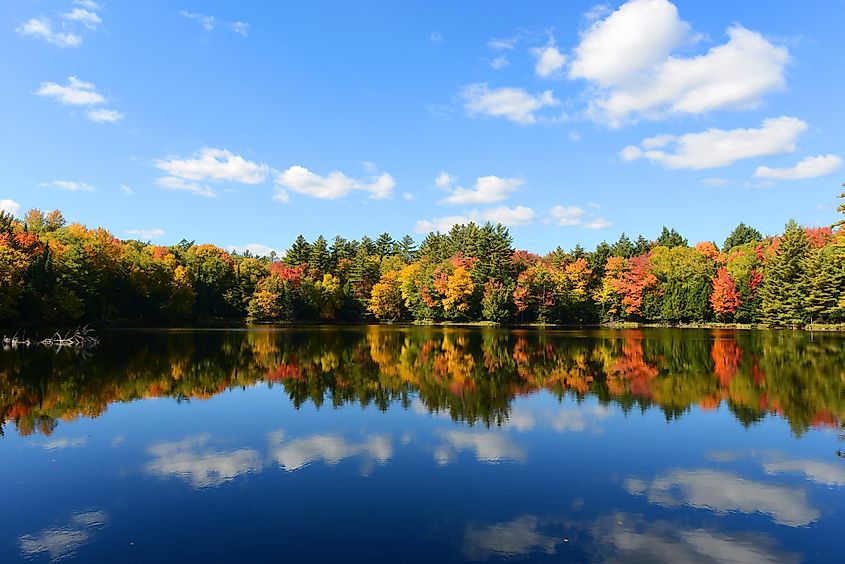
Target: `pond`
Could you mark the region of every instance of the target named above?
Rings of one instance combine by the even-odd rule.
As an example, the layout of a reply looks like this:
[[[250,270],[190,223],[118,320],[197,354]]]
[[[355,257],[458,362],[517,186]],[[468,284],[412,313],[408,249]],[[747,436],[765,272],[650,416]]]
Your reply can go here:
[[[35,347],[0,350],[0,485],[0,561],[161,562],[448,562],[516,560],[533,561],[761,562],[842,561],[845,524],[845,430],[845,340],[841,334],[700,330],[546,330],[351,326],[189,331],[115,331],[103,333],[98,348],[82,352]]]

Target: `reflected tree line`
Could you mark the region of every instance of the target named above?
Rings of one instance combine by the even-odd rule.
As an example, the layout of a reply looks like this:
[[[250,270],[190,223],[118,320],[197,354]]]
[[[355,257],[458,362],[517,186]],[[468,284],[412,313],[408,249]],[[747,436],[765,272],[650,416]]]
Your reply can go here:
[[[43,349],[0,352],[0,418],[7,429],[12,424],[20,434],[50,434],[59,422],[102,415],[110,404],[164,396],[182,401],[207,399],[228,390],[260,384],[285,394],[296,408],[309,403],[318,407],[357,404],[385,410],[420,403],[428,412],[448,414],[454,421],[491,426],[506,424],[514,398],[544,390],[561,400],[568,397],[581,401],[592,395],[603,405],[616,405],[626,412],[660,409],[668,420],[680,417],[695,407],[708,411],[723,405],[746,427],[772,414],[786,419],[796,435],[817,426],[842,427],[845,416],[845,355],[842,337],[832,334],[713,330],[692,331],[650,330],[564,332],[508,331],[496,329],[404,328],[373,326],[362,328],[201,332],[109,333],[96,353],[86,359],[67,350],[59,354]]]

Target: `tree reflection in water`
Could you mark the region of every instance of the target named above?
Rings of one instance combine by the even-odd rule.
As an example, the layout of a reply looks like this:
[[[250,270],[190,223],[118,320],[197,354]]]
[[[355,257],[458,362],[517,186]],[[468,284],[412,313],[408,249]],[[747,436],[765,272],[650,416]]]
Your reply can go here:
[[[50,434],[58,422],[102,415],[110,404],[163,396],[182,400],[202,400],[241,386],[265,385],[280,389],[295,406],[356,403],[382,409],[409,408],[415,397],[428,412],[446,413],[455,421],[491,427],[508,422],[514,397],[544,390],[558,398],[595,396],[602,405],[616,404],[622,411],[660,409],[668,420],[677,418],[692,409],[711,410],[724,404],[746,427],[771,414],[786,419],[795,435],[815,426],[841,427],[845,416],[845,350],[842,335],[768,331],[616,330],[551,331],[445,328],[400,328],[371,326],[291,328],[281,330],[116,332],[104,334],[101,346],[90,359],[38,349],[7,351],[0,353],[0,417],[6,426],[12,422],[20,434]]]

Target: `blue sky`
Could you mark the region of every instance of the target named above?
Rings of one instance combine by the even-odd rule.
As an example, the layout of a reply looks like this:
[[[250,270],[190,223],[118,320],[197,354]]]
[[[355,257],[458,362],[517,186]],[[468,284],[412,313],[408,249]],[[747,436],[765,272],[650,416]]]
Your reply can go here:
[[[426,230],[465,220],[499,220],[510,225],[517,245],[537,252],[614,240],[623,232],[654,238],[665,223],[692,240],[722,240],[740,220],[773,234],[791,217],[809,226],[833,223],[843,172],[845,120],[841,101],[845,78],[837,61],[845,51],[845,1],[759,2],[635,0],[627,3],[563,2],[162,2],[125,3],[83,0],[19,0],[0,4],[0,125],[0,206],[21,216],[28,208],[61,209],[68,218],[108,228],[119,237],[138,237],[167,245],[185,238],[229,247],[286,248],[298,233],[347,236],[411,233],[420,241]]]

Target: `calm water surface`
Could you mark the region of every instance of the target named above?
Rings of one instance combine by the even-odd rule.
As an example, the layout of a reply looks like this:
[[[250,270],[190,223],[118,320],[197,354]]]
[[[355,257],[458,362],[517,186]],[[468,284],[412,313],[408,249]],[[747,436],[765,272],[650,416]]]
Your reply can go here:
[[[845,339],[842,335],[772,332],[688,331],[522,331],[367,327],[227,331],[115,332],[102,335],[101,346],[87,355],[37,349],[0,351],[0,561],[163,562],[461,562],[466,561],[841,562],[845,553],[845,459],[836,453],[845,449]]]

